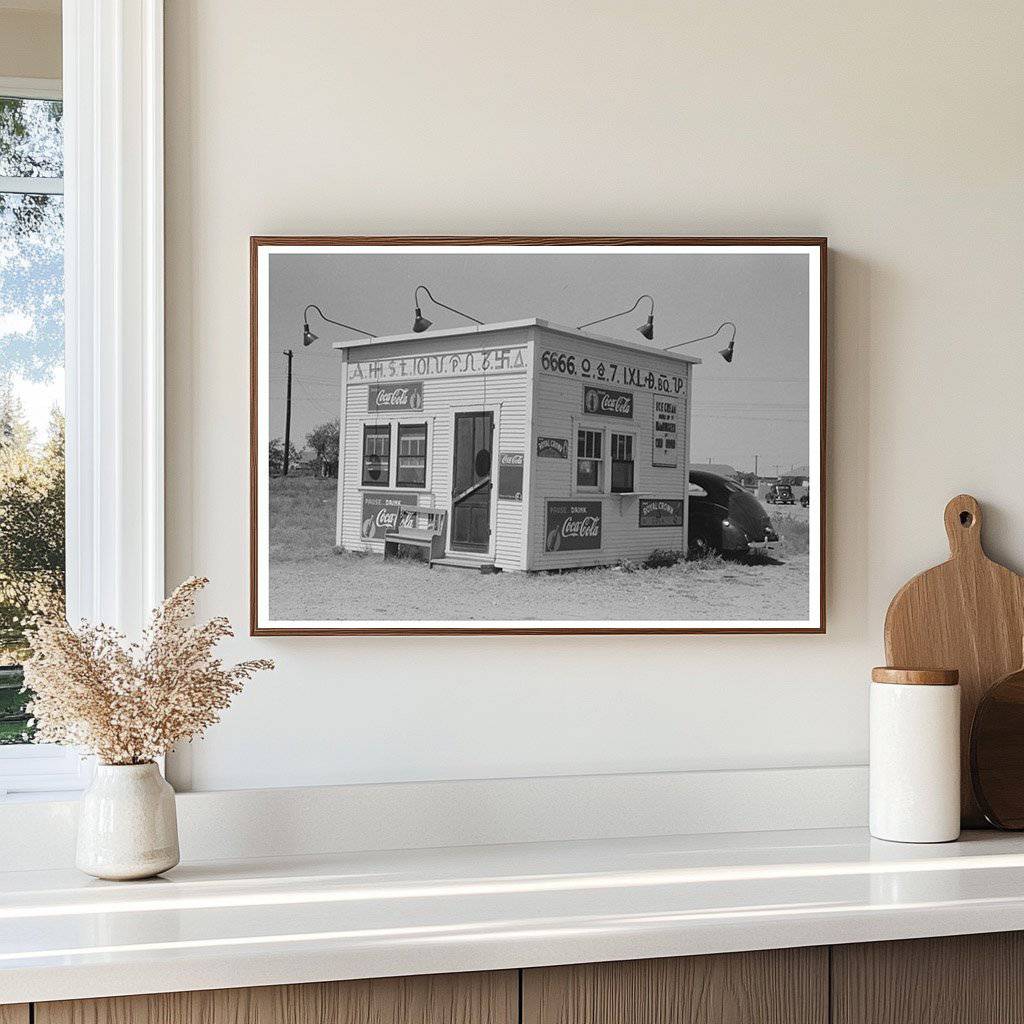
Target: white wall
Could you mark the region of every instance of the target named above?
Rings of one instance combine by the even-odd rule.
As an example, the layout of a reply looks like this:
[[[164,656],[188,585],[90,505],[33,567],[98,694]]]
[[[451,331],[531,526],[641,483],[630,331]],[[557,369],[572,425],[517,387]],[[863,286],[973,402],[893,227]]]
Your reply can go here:
[[[247,237],[253,233],[548,233],[827,234],[831,240],[829,632],[826,637],[323,639],[237,640],[230,653],[275,657],[279,671],[256,681],[192,755],[192,782],[197,789],[576,772],[859,763],[866,758],[865,681],[881,654],[881,624],[889,596],[909,574],[945,557],[942,505],[962,489],[984,501],[990,551],[1022,569],[1024,491],[1017,468],[1024,439],[1019,393],[1024,367],[1024,210],[1021,169],[1024,164],[1024,7],[1018,4],[838,3],[484,2],[167,0],[168,388],[168,570],[171,583],[195,570],[213,578],[204,610],[228,613],[242,632],[247,618]]]

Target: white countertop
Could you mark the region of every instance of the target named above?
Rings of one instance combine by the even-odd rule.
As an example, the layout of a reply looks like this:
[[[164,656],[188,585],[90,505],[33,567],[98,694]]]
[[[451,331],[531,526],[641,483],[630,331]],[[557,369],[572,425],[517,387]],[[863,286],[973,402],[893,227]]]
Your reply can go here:
[[[914,847],[873,841],[860,829],[828,830],[500,845],[183,864],[158,880],[107,884],[67,870],[0,872],[0,1003],[544,965],[1024,929],[1024,836],[987,832],[967,833],[959,843]]]

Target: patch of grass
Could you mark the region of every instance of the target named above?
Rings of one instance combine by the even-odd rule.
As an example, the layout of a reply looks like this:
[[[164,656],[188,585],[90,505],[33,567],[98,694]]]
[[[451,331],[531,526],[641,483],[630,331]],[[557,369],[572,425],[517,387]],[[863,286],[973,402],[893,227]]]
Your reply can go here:
[[[690,550],[687,556],[687,564],[699,568],[711,568],[716,567],[722,564],[723,560],[721,553],[702,544],[699,544]]]
[[[774,527],[780,538],[780,543],[774,554],[780,557],[809,553],[810,525],[808,519],[789,515],[785,513],[773,513],[772,518]]]
[[[269,481],[269,537],[272,556],[296,559],[317,557],[334,549],[336,506],[336,480],[313,477],[276,477]]]
[[[644,562],[643,565],[644,569],[667,568],[675,565],[682,560],[683,555],[681,551],[669,549],[654,549]]]

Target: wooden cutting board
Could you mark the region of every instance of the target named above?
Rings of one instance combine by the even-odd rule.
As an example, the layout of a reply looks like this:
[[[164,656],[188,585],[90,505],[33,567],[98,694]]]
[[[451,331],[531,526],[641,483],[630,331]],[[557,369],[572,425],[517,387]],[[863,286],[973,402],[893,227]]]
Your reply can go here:
[[[1024,578],[987,558],[982,546],[982,513],[978,502],[970,495],[958,495],[946,505],[944,516],[951,556],[948,561],[920,573],[903,586],[892,599],[885,620],[885,652],[888,666],[904,668],[929,667],[959,669],[962,694],[961,727],[961,812],[963,827],[985,827],[986,823],[972,792],[969,764],[970,731],[976,707],[990,686],[1020,667],[1022,638],[1024,634]]]

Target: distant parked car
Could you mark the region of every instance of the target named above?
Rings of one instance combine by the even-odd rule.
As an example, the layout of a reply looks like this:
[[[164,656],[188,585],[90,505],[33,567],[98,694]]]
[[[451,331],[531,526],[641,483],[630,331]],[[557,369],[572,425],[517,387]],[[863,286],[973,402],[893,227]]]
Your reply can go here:
[[[782,484],[774,484],[769,489],[765,499],[768,504],[795,504],[795,499],[790,485]]]
[[[805,492],[800,498],[800,503],[803,508],[808,508],[810,503],[809,493]]]
[[[754,550],[770,550],[778,544],[779,539],[764,508],[756,498],[738,484],[722,476],[698,470],[691,470],[689,477],[689,519],[688,542],[691,554],[705,550],[734,555],[742,555]]]

